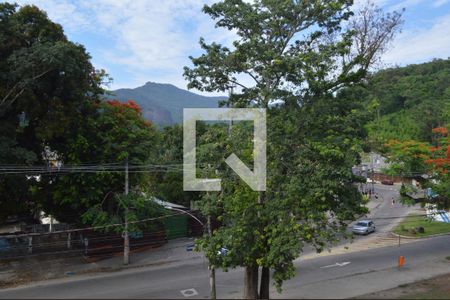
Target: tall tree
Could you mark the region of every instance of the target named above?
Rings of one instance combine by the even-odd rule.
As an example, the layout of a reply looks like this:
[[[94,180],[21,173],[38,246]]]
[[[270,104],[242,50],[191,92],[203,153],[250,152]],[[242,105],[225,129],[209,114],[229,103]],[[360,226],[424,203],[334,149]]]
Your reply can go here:
[[[184,75],[189,82],[188,87],[206,91],[227,91],[234,88],[234,92],[228,99],[228,105],[235,107],[252,107],[269,108],[273,101],[283,102],[282,107],[270,110],[268,122],[268,184],[266,193],[256,193],[232,176],[228,176],[222,192],[224,226],[217,230],[201,244],[212,264],[226,268],[240,266],[245,267],[245,298],[268,298],[270,273],[272,268],[276,287],[280,288],[283,281],[294,275],[293,261],[300,253],[304,242],[314,244],[320,250],[345,227],[344,220],[352,219],[360,210],[360,197],[352,183],[351,165],[356,161],[353,133],[351,103],[337,103],[335,94],[344,87],[358,84],[398,30],[402,16],[398,13],[385,15],[373,5],[354,15],[351,10],[352,0],[321,1],[259,0],[250,3],[240,0],[225,0],[202,9],[216,21],[216,26],[232,30],[237,34],[231,47],[199,40],[205,54],[192,59],[193,67],[185,67]],[[216,256],[222,244],[230,250],[226,256]],[[261,268],[261,281],[259,285],[259,272]]]
[[[427,143],[413,140],[405,141],[392,140],[385,144],[385,147],[390,160],[393,162],[390,167],[389,172],[412,175],[421,178],[424,186],[432,189],[434,196],[428,201],[436,203],[439,208],[449,209],[450,205],[450,146],[450,139],[448,127],[441,127],[433,128],[431,132],[433,139],[432,143]],[[427,175],[427,181],[423,176],[424,174]]]
[[[130,173],[130,189],[135,193],[151,191],[147,188],[151,179],[149,174],[143,173],[142,165],[155,164],[159,142],[159,134],[151,123],[143,119],[139,106],[133,101],[122,103],[115,100],[97,104],[97,113],[86,118],[83,125],[77,128],[76,135],[67,139],[68,150],[64,154],[64,164],[75,165],[92,162],[94,166],[94,171],[54,175],[37,185],[37,193],[43,193],[43,208],[60,220],[72,223],[80,223],[80,217],[92,207],[98,207],[102,203],[111,203],[115,206],[117,195],[121,195],[124,190],[124,176],[125,160],[128,159],[131,167],[138,165],[142,167]],[[106,165],[114,169],[108,172],[108,168],[95,172],[95,165]],[[93,220],[91,217],[84,220]]]
[[[390,166],[389,168],[391,173],[402,176],[419,176],[425,173],[428,169],[425,160],[430,158],[430,152],[428,143],[411,140],[405,141],[391,140],[384,145],[388,149]]]
[[[35,6],[28,6],[19,7],[14,4],[0,3],[0,150],[0,164],[19,165],[43,164],[48,162],[42,154],[46,148],[57,154],[63,161],[67,152],[67,140],[78,126],[83,123],[84,117],[94,112],[93,103],[97,103],[102,92],[101,83],[106,77],[103,71],[97,71],[90,62],[90,56],[81,45],[70,42],[66,37],[61,26],[51,21],[44,12]],[[0,175],[0,198],[3,214],[19,212],[17,208],[28,210],[36,207],[29,193],[33,180],[28,180],[23,174],[19,175]]]

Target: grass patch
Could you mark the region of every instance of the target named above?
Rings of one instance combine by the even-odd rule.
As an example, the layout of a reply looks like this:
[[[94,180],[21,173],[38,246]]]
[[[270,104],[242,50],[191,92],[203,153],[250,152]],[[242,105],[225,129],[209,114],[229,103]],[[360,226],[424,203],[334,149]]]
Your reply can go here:
[[[425,237],[431,235],[437,234],[450,233],[450,224],[448,223],[431,221],[424,216],[410,215],[400,223],[394,228],[393,232],[401,235],[413,237]],[[415,229],[419,227],[424,227],[424,233],[417,232]]]

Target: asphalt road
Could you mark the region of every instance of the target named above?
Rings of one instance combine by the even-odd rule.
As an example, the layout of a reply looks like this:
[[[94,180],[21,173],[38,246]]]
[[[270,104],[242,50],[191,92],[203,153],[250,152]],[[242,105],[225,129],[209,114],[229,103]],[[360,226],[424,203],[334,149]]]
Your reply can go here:
[[[373,197],[368,206],[371,212],[365,216],[361,216],[358,220],[368,219],[373,220],[376,226],[376,232],[369,235],[354,235],[352,242],[344,238],[330,249],[335,252],[343,247],[363,248],[365,249],[369,248],[370,244],[393,245],[399,242],[390,233],[393,228],[408,215],[413,211],[417,211],[420,206],[418,205],[414,206],[402,205],[399,200],[399,186],[393,186],[377,184],[374,184],[374,189],[378,197],[377,199]],[[314,248],[306,246],[303,253],[309,255],[316,253]],[[356,223],[357,221],[350,224],[347,230],[350,234],[352,225]],[[395,203],[392,205],[392,199],[395,199]]]
[[[351,297],[379,290],[391,288],[403,283],[447,272],[450,273],[450,262],[444,258],[450,255],[450,236],[442,236],[397,247],[388,247],[341,255],[322,257],[296,262],[297,276],[285,283],[282,295],[272,291],[272,297],[294,298],[307,297]],[[185,264],[168,267],[135,269],[114,273],[89,276],[81,278],[69,278],[44,282],[25,287],[0,291],[0,298],[184,298],[183,293],[190,295],[194,298],[208,298],[209,292],[207,264],[197,261],[190,264]],[[242,294],[242,284],[243,274],[242,270],[237,269],[226,272],[217,272],[217,284],[218,296],[224,298],[239,298]],[[405,267],[399,270],[396,266],[398,254],[406,257]]]
[[[401,221],[405,217],[420,206],[414,206],[402,205],[399,200],[399,186],[391,186],[378,184],[374,184],[374,189],[378,196],[378,199],[373,199],[370,208],[370,213],[365,217],[360,218],[363,219],[367,218],[373,220],[376,226],[376,233],[369,236],[383,236],[389,233],[393,227]],[[392,204],[392,199],[394,199],[396,203]]]
[[[444,258],[450,255],[450,236],[444,236],[398,246],[385,247],[336,255],[297,260],[295,264],[297,269],[297,277],[286,282],[281,293],[272,292],[272,297],[293,298],[313,298],[352,297],[394,287],[409,282],[444,273],[450,273],[450,262]],[[23,287],[0,291],[0,299],[7,298],[209,298],[208,271],[206,261],[198,259],[167,266],[131,269],[113,273],[80,276],[36,283]],[[355,242],[370,243],[375,237],[387,235],[392,227],[413,209],[398,203],[392,206],[391,198],[398,196],[398,187],[376,185],[376,190],[380,197],[371,204],[372,212],[368,217],[374,219],[377,226],[377,233],[367,236],[357,237]],[[239,268],[228,272],[217,271],[217,288],[218,298],[240,298],[242,294],[243,271]],[[396,266],[399,254],[406,257],[406,266],[399,270]]]

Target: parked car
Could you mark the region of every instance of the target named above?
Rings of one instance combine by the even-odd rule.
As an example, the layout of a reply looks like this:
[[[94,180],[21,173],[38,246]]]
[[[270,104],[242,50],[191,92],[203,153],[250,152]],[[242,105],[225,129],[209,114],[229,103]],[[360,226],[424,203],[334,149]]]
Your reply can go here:
[[[353,233],[358,234],[368,234],[374,232],[376,228],[372,220],[360,220],[353,226],[352,231]]]
[[[380,182],[383,184],[386,185],[394,185],[394,182],[391,180],[384,180]]]

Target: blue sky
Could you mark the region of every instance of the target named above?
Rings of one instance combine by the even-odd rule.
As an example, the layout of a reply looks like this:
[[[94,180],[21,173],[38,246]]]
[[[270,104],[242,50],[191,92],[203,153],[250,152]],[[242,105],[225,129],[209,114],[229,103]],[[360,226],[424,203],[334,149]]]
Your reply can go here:
[[[208,41],[214,41],[228,44],[233,38],[233,33],[214,28],[214,23],[200,11],[202,6],[211,0],[17,0],[19,4],[35,4],[46,11],[51,19],[62,24],[70,40],[83,44],[91,55],[93,64],[98,68],[104,68],[114,79],[110,89],[141,86],[149,81],[173,84],[184,89],[186,84],[182,76],[182,67],[189,64],[188,55],[199,55],[198,39],[202,36]],[[384,66],[401,65],[424,62],[436,58],[450,58],[450,0],[372,0],[387,11],[405,8],[403,30],[383,56]],[[366,0],[356,0],[356,6]]]

